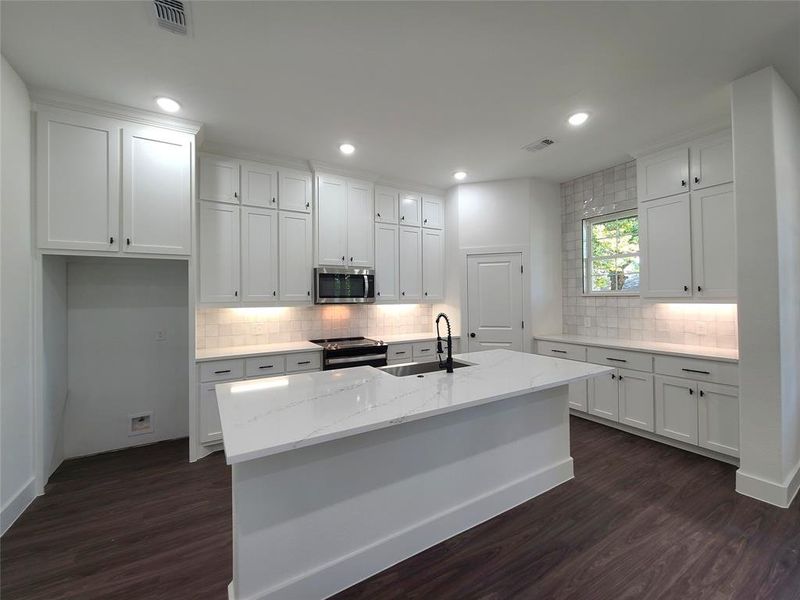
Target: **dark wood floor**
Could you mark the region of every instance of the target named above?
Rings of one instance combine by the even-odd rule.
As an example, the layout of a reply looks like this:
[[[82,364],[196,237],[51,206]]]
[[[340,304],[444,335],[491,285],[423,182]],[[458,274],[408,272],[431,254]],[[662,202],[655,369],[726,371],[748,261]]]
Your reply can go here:
[[[541,599],[620,600],[625,599],[800,600],[800,502],[784,511],[733,493],[735,468],[573,417],[572,430],[576,479],[488,522],[417,555],[336,596],[337,600],[415,598],[473,600]],[[115,599],[224,600],[231,575],[230,476],[220,453],[189,465],[185,440],[67,462],[54,474],[45,496],[38,499],[3,538],[0,553],[0,598],[4,600]]]

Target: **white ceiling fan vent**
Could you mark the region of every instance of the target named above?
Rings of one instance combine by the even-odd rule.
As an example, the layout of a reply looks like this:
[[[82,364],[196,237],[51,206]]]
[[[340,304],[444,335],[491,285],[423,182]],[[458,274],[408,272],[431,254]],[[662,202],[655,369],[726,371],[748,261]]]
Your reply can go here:
[[[544,149],[549,147],[556,143],[553,139],[545,138],[539,141],[529,144],[521,148],[529,152],[536,152]]]
[[[159,26],[175,33],[186,34],[188,29],[187,22],[187,14],[184,2],[177,0],[154,0],[153,3],[155,12],[156,20]]]

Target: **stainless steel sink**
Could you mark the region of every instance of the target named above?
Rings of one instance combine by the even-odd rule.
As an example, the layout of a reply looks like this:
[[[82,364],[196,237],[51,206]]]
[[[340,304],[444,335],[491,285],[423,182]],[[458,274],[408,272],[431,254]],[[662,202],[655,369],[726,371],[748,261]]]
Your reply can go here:
[[[444,372],[444,367],[439,367],[438,362],[411,363],[392,366],[380,367],[380,369],[394,376],[401,377],[416,375],[421,377],[428,373],[432,373],[441,371]],[[472,364],[453,360],[453,369],[464,367],[472,366]]]

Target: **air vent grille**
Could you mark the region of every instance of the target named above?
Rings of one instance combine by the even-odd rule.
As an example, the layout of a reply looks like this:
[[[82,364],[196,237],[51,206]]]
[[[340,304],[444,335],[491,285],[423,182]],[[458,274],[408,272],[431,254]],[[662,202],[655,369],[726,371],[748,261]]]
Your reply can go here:
[[[534,152],[545,149],[552,145],[556,143],[553,139],[545,138],[541,140],[530,144],[523,147],[522,149],[530,152]]]
[[[174,33],[187,34],[187,18],[184,3],[178,0],[154,0],[153,4],[158,25]]]

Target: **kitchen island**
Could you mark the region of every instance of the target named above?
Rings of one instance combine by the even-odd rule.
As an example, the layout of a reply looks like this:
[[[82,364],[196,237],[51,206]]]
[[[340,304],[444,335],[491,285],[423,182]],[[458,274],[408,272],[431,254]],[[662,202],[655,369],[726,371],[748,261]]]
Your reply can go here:
[[[419,376],[397,377],[369,366],[221,384],[217,388],[226,459],[232,466],[233,510],[233,577],[228,596],[235,600],[324,598],[573,478],[569,448],[568,383],[610,372],[608,367],[504,350],[456,355],[459,361],[471,364],[450,374],[440,371]]]

